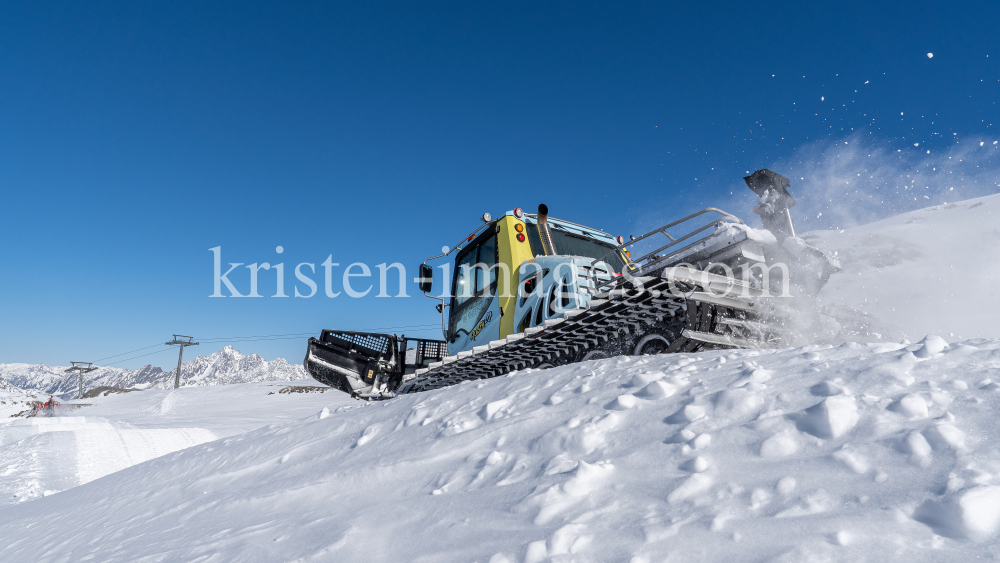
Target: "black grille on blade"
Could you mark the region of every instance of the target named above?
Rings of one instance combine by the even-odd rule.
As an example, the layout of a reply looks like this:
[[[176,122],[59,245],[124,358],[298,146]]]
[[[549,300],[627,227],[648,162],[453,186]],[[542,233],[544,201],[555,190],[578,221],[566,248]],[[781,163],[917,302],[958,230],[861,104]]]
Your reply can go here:
[[[330,331],[323,331],[322,341],[348,351],[352,351],[367,356],[386,357],[390,353],[391,339],[388,335],[367,333]]]

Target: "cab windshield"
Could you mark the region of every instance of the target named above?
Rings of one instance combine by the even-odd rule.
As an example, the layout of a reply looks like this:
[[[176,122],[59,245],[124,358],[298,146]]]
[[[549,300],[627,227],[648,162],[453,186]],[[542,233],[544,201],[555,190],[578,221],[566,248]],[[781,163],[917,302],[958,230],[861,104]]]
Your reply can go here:
[[[621,273],[625,265],[618,252],[611,252],[615,246],[598,238],[586,235],[573,233],[563,230],[555,223],[550,223],[550,228],[554,244],[558,254],[586,257],[595,259],[602,259],[616,273]],[[537,224],[530,224],[527,229],[532,252],[536,256],[544,255]]]

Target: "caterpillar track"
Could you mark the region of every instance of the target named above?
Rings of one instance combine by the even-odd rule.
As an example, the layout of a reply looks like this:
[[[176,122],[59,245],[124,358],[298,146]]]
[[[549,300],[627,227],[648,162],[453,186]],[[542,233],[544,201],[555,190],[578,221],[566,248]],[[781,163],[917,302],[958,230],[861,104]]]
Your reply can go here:
[[[563,318],[546,321],[543,325],[444,359],[405,377],[398,393],[403,394],[445,387],[469,380],[492,378],[528,368],[543,368],[624,354],[691,352],[707,349],[765,347],[781,342],[776,326],[762,324],[761,319],[774,316],[751,297],[727,297],[733,294],[751,295],[756,291],[747,285],[710,273],[680,267],[665,269],[661,275],[634,278],[621,288],[598,294],[581,309],[567,312]]]

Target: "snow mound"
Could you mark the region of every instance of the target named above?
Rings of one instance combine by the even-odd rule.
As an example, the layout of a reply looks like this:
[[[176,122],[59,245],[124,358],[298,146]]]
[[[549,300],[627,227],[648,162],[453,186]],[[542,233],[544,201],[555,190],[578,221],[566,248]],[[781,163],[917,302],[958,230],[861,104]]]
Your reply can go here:
[[[928,500],[916,510],[914,517],[932,527],[939,533],[945,536],[978,540],[988,540],[996,536],[1000,528],[1000,486],[992,485],[971,488],[949,496],[941,500]]]
[[[991,258],[996,254],[997,223],[1000,218],[1000,194],[921,209],[846,230],[812,231],[801,236],[841,262],[841,271],[833,274],[819,295],[819,304],[847,325],[852,317],[862,329],[856,338],[869,341],[880,339],[915,341],[927,334],[932,334],[915,353],[920,358],[941,352],[945,340],[951,342],[975,338],[1000,338],[1000,324],[995,322],[996,310],[992,305],[1000,301],[1000,288],[994,280],[1000,279],[1000,262]]]
[[[803,416],[799,417],[799,429],[820,438],[839,438],[855,427],[859,419],[856,403],[853,398],[841,395],[829,397],[817,404],[804,410]]]

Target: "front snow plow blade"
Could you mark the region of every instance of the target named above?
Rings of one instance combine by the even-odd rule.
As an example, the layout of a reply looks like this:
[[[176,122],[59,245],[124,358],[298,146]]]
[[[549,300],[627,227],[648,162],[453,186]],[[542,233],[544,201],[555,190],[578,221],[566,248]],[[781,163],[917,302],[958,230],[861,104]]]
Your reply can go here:
[[[319,338],[309,338],[307,352],[303,365],[309,374],[319,382],[347,393],[357,398],[390,398],[402,382],[404,375],[446,356],[446,345],[442,340],[412,339],[385,334],[329,330],[323,330]]]

